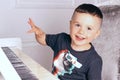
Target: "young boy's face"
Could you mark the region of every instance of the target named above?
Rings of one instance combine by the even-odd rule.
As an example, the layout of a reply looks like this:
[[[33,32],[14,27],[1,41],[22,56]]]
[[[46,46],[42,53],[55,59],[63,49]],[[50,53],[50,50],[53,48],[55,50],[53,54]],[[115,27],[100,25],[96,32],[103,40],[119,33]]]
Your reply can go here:
[[[71,44],[74,45],[79,46],[83,46],[87,45],[95,39],[100,33],[100,28],[102,20],[98,17],[96,16],[90,15],[92,14],[85,13],[81,13],[75,12],[73,16],[71,21],[70,22],[70,34],[72,41],[71,39]]]

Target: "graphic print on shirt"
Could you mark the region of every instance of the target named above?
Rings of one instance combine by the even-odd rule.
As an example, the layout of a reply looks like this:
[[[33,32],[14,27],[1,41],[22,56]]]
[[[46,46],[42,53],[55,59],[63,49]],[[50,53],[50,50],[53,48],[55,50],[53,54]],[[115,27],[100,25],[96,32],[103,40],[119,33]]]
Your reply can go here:
[[[58,55],[59,56],[55,57],[54,62],[54,64],[53,64],[55,68],[55,71],[52,73],[56,76],[63,75],[66,73],[71,74],[73,69],[76,67],[76,68],[80,68],[82,65],[82,64],[78,62],[76,57],[73,56],[70,52],[71,51],[65,50],[61,50]]]

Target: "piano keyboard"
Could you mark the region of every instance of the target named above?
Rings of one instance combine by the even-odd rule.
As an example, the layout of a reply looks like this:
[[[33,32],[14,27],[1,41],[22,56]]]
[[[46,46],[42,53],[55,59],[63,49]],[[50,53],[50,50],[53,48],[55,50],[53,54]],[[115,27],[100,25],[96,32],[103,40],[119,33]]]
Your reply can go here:
[[[16,55],[9,47],[2,47],[2,49],[6,55],[13,66],[17,72],[19,76],[20,76],[22,80],[38,80],[38,79],[30,70],[17,56]]]

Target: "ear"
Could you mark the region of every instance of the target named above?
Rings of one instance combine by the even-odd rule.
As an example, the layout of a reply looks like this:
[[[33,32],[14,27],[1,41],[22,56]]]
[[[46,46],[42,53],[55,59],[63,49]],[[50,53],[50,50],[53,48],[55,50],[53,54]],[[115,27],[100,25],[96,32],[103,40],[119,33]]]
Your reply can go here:
[[[96,32],[95,39],[100,35],[101,31],[100,29]]]
[[[69,21],[70,27],[71,29],[72,21],[72,20]]]
[[[72,20],[70,20],[70,25],[72,22]]]

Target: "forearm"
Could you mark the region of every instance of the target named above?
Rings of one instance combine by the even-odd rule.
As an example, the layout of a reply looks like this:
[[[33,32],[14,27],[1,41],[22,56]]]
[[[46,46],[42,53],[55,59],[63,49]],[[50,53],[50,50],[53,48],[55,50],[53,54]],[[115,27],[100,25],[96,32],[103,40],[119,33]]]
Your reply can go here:
[[[35,34],[35,37],[38,43],[42,45],[47,45],[46,42],[45,37],[46,39],[46,34],[43,32],[39,34]]]

